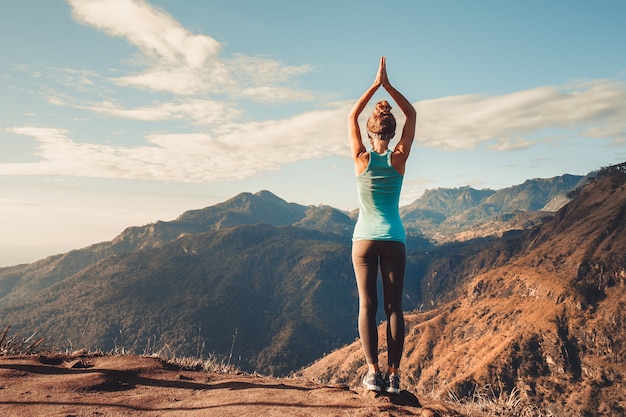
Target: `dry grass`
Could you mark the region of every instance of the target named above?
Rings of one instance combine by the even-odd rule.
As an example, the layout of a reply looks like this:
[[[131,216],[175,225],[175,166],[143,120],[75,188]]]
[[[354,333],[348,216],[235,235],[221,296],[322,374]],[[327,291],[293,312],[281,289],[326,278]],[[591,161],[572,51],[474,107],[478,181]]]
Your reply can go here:
[[[72,348],[60,349],[45,346],[43,337],[36,338],[37,331],[27,338],[18,333],[9,334],[11,326],[7,326],[0,336],[0,356],[14,356],[37,355],[41,354],[74,357],[123,356],[139,356],[156,358],[185,370],[199,371],[213,373],[241,373],[238,367],[230,363],[230,359],[223,360],[212,354],[205,355],[200,351],[197,357],[185,356],[180,356],[167,344],[158,350],[148,343],[141,353],[135,352],[136,342],[132,347],[116,346],[110,351],[106,352],[99,349],[92,351],[85,349],[76,350]]]
[[[226,374],[233,373],[241,373],[240,369],[236,366],[231,364],[229,360],[223,360],[212,354],[205,357],[201,352],[197,357],[189,356],[178,356],[167,344],[162,348],[153,352],[144,352],[142,356],[157,358],[181,368],[181,369],[205,372]]]
[[[34,332],[30,337],[24,337],[18,333],[14,333],[13,335],[9,335],[10,326],[7,326],[0,337],[0,356],[26,355],[38,353],[45,349],[43,348],[44,337],[35,338],[37,332]]]
[[[525,403],[519,395],[519,391],[516,387],[509,393],[497,393],[490,385],[479,387],[475,387],[470,397],[462,400],[458,399],[452,391],[448,392],[448,401],[456,405],[460,412],[467,415],[475,415],[479,414],[486,417],[493,416],[522,417],[555,417],[550,411],[542,410],[531,404]]]

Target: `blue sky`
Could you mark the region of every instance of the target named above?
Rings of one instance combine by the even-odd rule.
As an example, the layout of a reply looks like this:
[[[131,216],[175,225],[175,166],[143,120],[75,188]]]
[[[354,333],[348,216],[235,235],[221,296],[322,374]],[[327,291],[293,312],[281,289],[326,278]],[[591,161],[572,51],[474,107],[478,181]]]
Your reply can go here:
[[[242,192],[271,191],[290,202],[354,209],[357,203],[348,149],[346,116],[352,104],[373,81],[380,55],[386,55],[390,80],[416,107],[418,114],[417,136],[405,178],[402,204],[408,204],[429,188],[466,186],[500,189],[534,178],[581,173],[626,160],[626,25],[626,1],[353,1],[67,0],[23,0],[3,3],[0,18],[0,237],[0,266],[31,261],[113,238],[126,227],[175,218],[184,211],[213,205]]]

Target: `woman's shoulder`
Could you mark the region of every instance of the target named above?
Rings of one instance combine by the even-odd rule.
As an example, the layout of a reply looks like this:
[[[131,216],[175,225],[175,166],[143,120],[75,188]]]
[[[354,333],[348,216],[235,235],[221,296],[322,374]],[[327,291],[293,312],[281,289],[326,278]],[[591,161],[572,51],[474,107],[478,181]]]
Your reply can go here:
[[[391,152],[389,158],[390,158],[390,162],[393,167],[396,171],[402,175],[404,175],[405,168],[407,160],[407,155],[401,152],[398,152],[394,150],[395,151]]]

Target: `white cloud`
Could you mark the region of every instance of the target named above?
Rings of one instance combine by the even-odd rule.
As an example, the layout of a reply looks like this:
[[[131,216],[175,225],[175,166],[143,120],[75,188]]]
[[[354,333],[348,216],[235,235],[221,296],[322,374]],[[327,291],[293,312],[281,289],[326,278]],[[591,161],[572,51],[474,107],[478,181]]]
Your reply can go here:
[[[240,112],[227,103],[208,100],[192,99],[171,103],[158,103],[154,105],[132,108],[122,108],[118,104],[111,102],[105,102],[95,103],[88,105],[77,105],[74,107],[85,109],[97,113],[113,117],[123,118],[146,121],[173,120],[189,120],[194,123],[200,125],[208,125],[218,123],[223,123],[231,121],[241,114]]]
[[[626,138],[626,89],[623,82],[601,80],[596,82],[583,83],[562,87],[548,86],[497,96],[466,95],[421,101],[416,106],[418,114],[417,140],[424,145],[451,150],[470,149],[485,143],[496,142],[490,147],[495,150],[507,150],[530,146],[535,140],[550,139],[550,130],[557,129],[567,131],[567,137],[584,136],[609,139],[618,144]]]
[[[132,147],[95,144],[73,141],[69,132],[61,129],[24,126],[8,129],[11,133],[33,137],[38,142],[36,155],[42,159],[38,162],[0,164],[0,174],[10,175],[34,174],[113,178],[147,179],[174,182],[204,182],[247,179],[264,171],[280,169],[281,165],[308,159],[337,155],[348,156],[346,115],[352,103],[333,103],[326,109],[309,112],[285,119],[245,123],[216,124],[203,133],[176,133],[147,135],[145,145]],[[561,142],[571,138],[587,140],[606,139],[618,144],[626,135],[626,90],[622,82],[599,81],[563,87],[544,87],[498,96],[471,96],[449,97],[417,103],[418,123],[416,146],[429,146],[446,150],[461,150],[484,146],[494,151],[510,151],[530,146],[538,141],[553,140],[554,132],[558,130]],[[163,118],[189,117],[201,123],[213,121],[202,119],[203,105],[210,114],[214,102],[199,102],[186,109],[184,104],[162,105],[144,109],[125,110],[105,103],[95,110],[116,116],[152,120]],[[228,112],[218,106],[216,113]]]
[[[145,1],[141,0],[68,0],[74,17],[77,21],[97,28],[112,36],[124,38],[136,46],[146,55],[163,61],[177,64],[181,63],[191,68],[200,68],[210,57],[214,57],[219,53],[220,47],[219,43],[207,36],[192,34],[184,28],[167,13],[157,9]]]
[[[263,171],[276,170],[283,164],[314,158],[346,153],[347,141],[344,136],[345,131],[344,118],[347,108],[308,112],[286,120],[258,122],[241,125],[220,126],[219,135],[211,133],[154,134],[146,136],[146,145],[130,147],[83,143],[79,143],[70,139],[68,130],[30,126],[7,129],[11,133],[33,137],[38,143],[36,154],[42,159],[37,162],[0,164],[0,175],[57,175],[108,178],[144,179],[172,182],[203,182],[247,179]]]
[[[281,85],[292,79],[308,72],[312,71],[312,67],[307,65],[299,66],[286,66],[279,62],[271,59],[245,56],[241,54],[236,54],[233,58],[225,61],[225,64],[238,82],[243,87],[240,93],[242,97],[253,99],[260,101],[275,102],[306,101],[313,99],[313,93],[290,88]]]
[[[221,90],[223,85],[232,82],[227,73],[217,59],[221,47],[219,43],[209,36],[193,34],[179,24],[172,16],[142,0],[68,0],[74,19],[83,24],[92,26],[109,35],[122,38],[138,48],[146,59],[148,67],[145,73],[115,78],[116,83],[157,91],[167,91],[180,94],[192,94],[200,91]],[[213,81],[210,85],[204,82],[209,78]]]
[[[141,73],[116,77],[111,80],[116,84],[159,92],[167,92],[179,95],[194,95],[210,93],[226,93],[236,97],[242,93],[248,99],[263,101],[290,101],[311,99],[311,94],[278,85],[288,79],[309,71],[309,66],[286,66],[275,60],[237,55],[229,60],[220,60],[221,44],[209,36],[190,32],[165,11],[158,9],[144,0],[67,0],[71,7],[74,20],[93,27],[109,35],[122,38],[139,49],[141,56],[137,61],[147,68]],[[268,92],[267,86],[275,84]]]
[[[535,143],[534,141],[522,138],[518,138],[514,139],[497,139],[492,143],[487,144],[487,148],[493,151],[511,151],[515,150],[524,149],[530,147]]]

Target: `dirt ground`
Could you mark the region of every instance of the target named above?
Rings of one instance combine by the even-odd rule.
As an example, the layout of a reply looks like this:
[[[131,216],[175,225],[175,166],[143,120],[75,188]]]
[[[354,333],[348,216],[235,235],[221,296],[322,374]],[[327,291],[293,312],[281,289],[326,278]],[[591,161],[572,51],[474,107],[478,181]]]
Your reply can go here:
[[[107,356],[80,358],[41,356],[0,357],[0,416],[60,416],[64,417],[77,416],[237,416],[277,417],[294,416],[328,417],[421,416],[460,416],[439,404],[421,404],[414,394],[404,390],[400,395],[376,395],[344,386],[326,386],[295,378],[274,378],[242,374],[217,374],[183,370],[158,359],[138,356]]]

